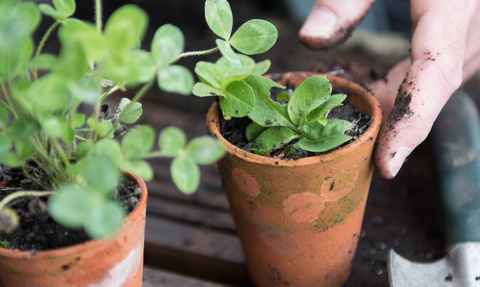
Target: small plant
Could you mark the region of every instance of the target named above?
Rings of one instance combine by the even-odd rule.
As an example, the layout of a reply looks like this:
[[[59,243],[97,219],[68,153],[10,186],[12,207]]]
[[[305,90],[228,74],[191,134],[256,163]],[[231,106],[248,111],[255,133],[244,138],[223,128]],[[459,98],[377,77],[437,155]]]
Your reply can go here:
[[[210,164],[222,157],[224,152],[221,142],[207,136],[196,138],[188,143],[184,133],[176,127],[168,127],[159,134],[158,149],[154,150],[155,134],[151,127],[143,125],[127,130],[123,125],[136,123],[142,113],[142,106],[139,100],[156,81],[161,90],[187,95],[191,93],[194,83],[193,75],[184,67],[174,64],[180,58],[211,53],[219,50],[223,56],[222,65],[239,69],[249,69],[251,62],[234,52],[232,48],[249,55],[265,52],[276,42],[277,32],[273,25],[263,20],[251,20],[242,25],[232,36],[232,13],[227,0],[207,0],[205,4],[206,21],[211,30],[221,38],[216,41],[216,47],[206,51],[184,52],[184,36],[177,27],[167,24],[156,30],[149,52],[139,48],[147,26],[149,16],[136,5],[125,5],[114,12],[102,27],[101,0],[95,0],[96,15],[95,24],[71,18],[76,8],[74,0],[53,0],[54,6],[11,0],[0,0],[0,83],[4,96],[0,103],[0,161],[3,165],[22,168],[26,177],[32,180],[39,189],[31,191],[21,190],[5,197],[0,203],[0,229],[9,232],[19,225],[18,215],[7,204],[19,196],[50,196],[47,209],[54,220],[69,228],[84,228],[92,238],[102,238],[116,231],[127,213],[110,195],[116,190],[123,173],[135,173],[147,181],[153,178],[153,172],[146,159],[154,157],[172,157],[171,173],[173,180],[181,192],[190,193],[197,189],[200,176],[198,164]],[[40,21],[41,12],[54,18],[55,22],[48,30],[36,48],[31,36]],[[133,99],[123,98],[117,108],[105,101],[114,91],[141,85]],[[43,45],[57,26],[61,47],[59,56],[42,54]],[[81,104],[88,104],[94,107],[90,115],[84,115],[77,110]],[[266,71],[268,62],[253,66],[258,73]],[[40,169],[42,174],[35,174],[28,168],[33,165]]]
[[[248,116],[253,122],[246,129],[246,139],[255,141],[251,151],[263,155],[275,149],[279,149],[294,141],[296,142],[285,150],[285,157],[295,154],[296,150],[300,149],[312,152],[324,152],[336,147],[352,138],[344,133],[353,126],[349,121],[335,119],[326,120],[329,113],[334,107],[340,106],[346,95],[340,94],[332,95],[332,85],[326,77],[320,76],[310,77],[300,84],[295,90],[291,96],[285,91],[278,95],[277,101],[272,100],[270,91],[272,87],[285,88],[271,80],[261,76],[269,67],[268,60],[257,64],[249,57],[242,55],[238,55],[243,65],[241,69],[236,68],[223,57],[215,63],[198,62],[195,71],[201,81],[194,86],[193,93],[198,96],[220,96],[219,104],[225,119]]]

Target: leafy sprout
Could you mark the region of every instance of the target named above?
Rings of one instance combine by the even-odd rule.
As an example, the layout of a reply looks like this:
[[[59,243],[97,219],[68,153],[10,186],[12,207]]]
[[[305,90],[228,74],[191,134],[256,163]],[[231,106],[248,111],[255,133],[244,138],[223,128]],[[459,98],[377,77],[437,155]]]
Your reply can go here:
[[[206,23],[219,38],[214,48],[204,51],[184,52],[185,39],[179,28],[170,24],[163,25],[156,32],[148,52],[139,48],[149,22],[147,13],[135,5],[124,5],[113,13],[102,28],[101,1],[95,0],[96,16],[95,24],[73,18],[76,6],[74,0],[53,0],[53,6],[13,0],[1,0],[0,5],[0,86],[5,97],[0,102],[0,163],[12,167],[21,167],[25,170],[27,164],[37,165],[48,177],[47,183],[28,173],[24,174],[42,187],[42,191],[20,191],[9,195],[0,202],[0,230],[11,231],[18,226],[18,216],[6,205],[16,197],[51,195],[48,204],[50,215],[59,223],[71,228],[84,228],[92,238],[104,238],[117,230],[126,215],[126,210],[110,198],[124,173],[136,174],[148,181],[154,177],[153,171],[147,161],[150,157],[172,157],[171,174],[174,182],[181,191],[192,194],[198,187],[200,179],[199,165],[211,164],[225,155],[221,141],[206,136],[198,137],[188,142],[184,133],[176,127],[167,127],[157,136],[151,127],[142,124],[127,130],[124,125],[135,124],[142,114],[142,106],[139,101],[150,87],[156,83],[161,90],[186,95],[190,95],[195,84],[191,71],[175,63],[183,57],[197,56],[220,51],[224,57],[217,64],[228,73],[209,80],[216,88],[231,92],[241,87],[242,70],[260,75],[269,68],[269,61],[255,64],[246,56],[234,53],[233,49],[248,55],[261,53],[269,49],[276,41],[277,31],[273,25],[263,20],[252,20],[245,23],[232,35],[232,12],[227,0],[205,0]],[[40,22],[42,13],[55,20],[36,48],[31,36]],[[118,107],[110,106],[105,100],[114,92],[136,86],[140,86],[134,97],[122,99]],[[57,27],[61,48],[58,56],[42,53],[43,46]],[[82,103],[93,106],[92,113],[86,116],[77,110]]]

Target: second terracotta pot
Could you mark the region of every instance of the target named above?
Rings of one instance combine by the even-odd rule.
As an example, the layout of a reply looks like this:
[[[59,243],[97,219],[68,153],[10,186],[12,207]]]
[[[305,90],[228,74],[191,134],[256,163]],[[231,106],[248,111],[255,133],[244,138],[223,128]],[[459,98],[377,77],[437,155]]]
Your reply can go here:
[[[0,247],[0,286],[7,287],[27,286],[32,287],[62,287],[73,286],[78,287],[82,286],[97,287],[140,287],[142,283],[146,203],[148,195],[145,183],[140,177],[128,175],[128,177],[139,184],[143,191],[142,195],[134,210],[128,215],[120,229],[114,237],[106,241],[91,240],[81,244],[54,250],[40,251],[34,253],[27,251],[17,251]]]
[[[375,141],[381,125],[381,111],[378,101],[369,93],[358,85],[336,77],[329,77],[333,87],[344,90],[355,107],[370,116],[372,120],[370,127],[355,141],[333,152],[327,154],[295,160],[285,160],[261,156],[244,151],[231,144],[222,137],[219,130],[219,117],[221,113],[216,103],[211,107],[207,116],[207,125],[211,133],[223,141],[228,154],[218,163],[223,185],[226,190],[251,277],[257,286],[341,286],[348,279],[359,236],[373,169],[372,154]],[[305,79],[315,74],[298,72],[293,73],[269,75],[272,79],[284,85],[288,82],[298,85]]]

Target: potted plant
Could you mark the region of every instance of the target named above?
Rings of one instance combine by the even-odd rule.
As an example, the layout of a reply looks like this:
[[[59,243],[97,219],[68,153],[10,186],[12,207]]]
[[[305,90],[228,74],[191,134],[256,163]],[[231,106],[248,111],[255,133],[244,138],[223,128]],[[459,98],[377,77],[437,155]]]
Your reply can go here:
[[[253,20],[246,23],[231,37],[225,33],[223,18],[228,2],[221,0],[206,0],[205,11],[207,23],[224,40],[217,40],[216,47],[207,51],[183,52],[184,36],[177,27],[167,24],[157,30],[153,39],[150,52],[140,49],[140,42],[147,28],[148,18],[146,13],[135,5],[126,5],[116,10],[102,27],[101,0],[95,0],[96,18],[94,24],[72,18],[76,6],[74,0],[53,0],[54,6],[11,0],[0,1],[0,85],[4,96],[0,101],[0,160],[3,174],[9,174],[0,184],[0,237],[0,285],[11,286],[141,286],[146,203],[147,193],[144,181],[153,178],[153,172],[146,159],[154,157],[172,157],[171,176],[179,189],[186,193],[194,192],[199,184],[199,164],[211,164],[224,155],[223,143],[208,136],[198,137],[187,143],[184,133],[176,127],[168,127],[161,132],[158,139],[158,149],[154,150],[155,136],[153,129],[144,125],[127,128],[126,124],[134,124],[142,114],[142,106],[139,101],[147,90],[156,82],[162,90],[189,95],[195,82],[187,68],[173,64],[182,57],[211,53],[219,50],[236,65],[240,65],[232,46],[247,54],[260,53],[272,46],[277,36],[274,26],[262,20]],[[41,18],[41,12],[54,18],[55,22],[47,31],[36,48],[31,37]],[[57,26],[61,47],[59,56],[41,53],[43,45]],[[116,108],[106,100],[114,91],[140,86],[133,99],[123,98]],[[46,230],[46,223],[50,224],[45,241],[49,245],[53,239],[62,241],[59,249],[41,250],[44,245],[30,239],[40,237],[33,231]],[[26,220],[32,221],[35,216],[40,217],[30,231],[25,224]],[[86,106],[94,107],[88,115],[80,113],[80,109]],[[252,44],[251,37],[261,39],[261,45]],[[74,237],[74,242],[63,242]],[[22,243],[18,242],[17,237],[22,237]]]
[[[227,155],[218,162],[218,166],[246,257],[249,272],[256,286],[342,286],[348,278],[358,240],[373,168],[372,153],[381,123],[381,111],[378,101],[368,92],[357,84],[332,76],[327,77],[305,72],[295,72],[262,76],[270,66],[268,60],[258,63],[246,55],[237,55],[243,65],[239,66],[224,56],[214,63],[198,62],[194,70],[201,81],[194,86],[193,93],[199,97],[218,96],[218,101],[213,104],[208,113],[206,121],[209,132],[222,141],[226,147]],[[365,123],[360,124],[340,118],[334,114],[348,104],[354,115],[363,114]],[[232,13],[228,13],[222,21],[229,22]]]

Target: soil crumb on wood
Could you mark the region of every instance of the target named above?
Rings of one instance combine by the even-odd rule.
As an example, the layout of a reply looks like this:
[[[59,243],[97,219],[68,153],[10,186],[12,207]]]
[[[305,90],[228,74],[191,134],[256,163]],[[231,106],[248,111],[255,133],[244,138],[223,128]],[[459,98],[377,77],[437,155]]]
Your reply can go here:
[[[0,246],[7,248],[35,252],[35,251],[55,249],[69,246],[81,243],[91,239],[86,233],[84,229],[71,229],[61,226],[52,219],[45,207],[47,206],[48,196],[38,198],[36,197],[20,197],[11,202],[8,206],[14,209],[20,217],[20,226],[10,234],[0,231]],[[25,177],[21,168],[11,168],[0,165],[0,200],[12,193],[19,190],[41,190],[29,179]],[[125,177],[117,190],[111,196],[116,200],[129,212],[133,210],[141,195],[141,188]],[[36,170],[40,173],[39,169],[35,167],[30,167],[29,170]]]

